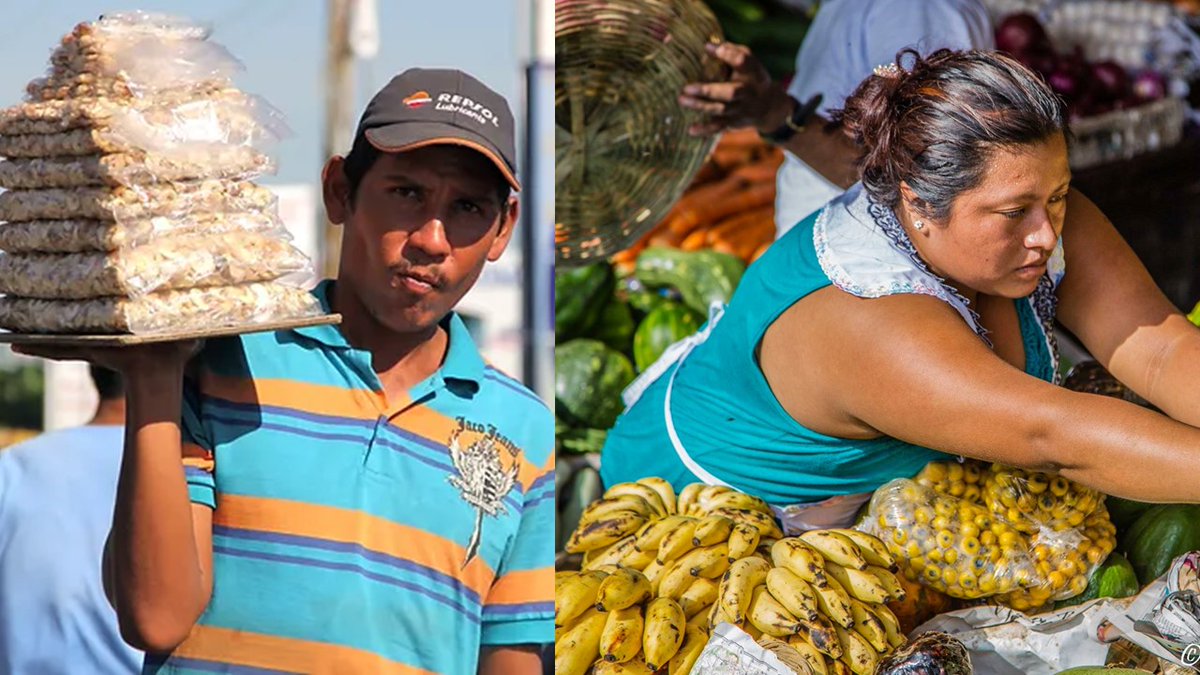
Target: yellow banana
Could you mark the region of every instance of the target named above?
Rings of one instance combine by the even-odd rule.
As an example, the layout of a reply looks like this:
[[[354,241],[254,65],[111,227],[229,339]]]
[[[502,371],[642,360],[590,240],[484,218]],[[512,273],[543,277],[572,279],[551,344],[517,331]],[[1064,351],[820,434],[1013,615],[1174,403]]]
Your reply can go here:
[[[899,621],[892,611],[885,605],[867,606],[867,608],[880,622],[884,627],[888,644],[894,649],[903,645],[906,641],[906,637],[900,630]]]
[[[843,653],[842,647],[836,633],[834,625],[823,615],[811,621],[801,621],[801,632],[817,650],[835,660],[841,657]]]
[[[620,511],[633,511],[646,518],[652,519],[656,516],[652,505],[641,496],[628,494],[609,497],[603,497],[588,505],[581,514],[580,521],[580,527],[594,521],[603,519],[612,513]]]
[[[643,570],[656,560],[654,552],[645,552],[637,550],[635,538],[633,545],[628,548],[618,563],[620,566]]]
[[[874,604],[886,602],[891,594],[871,572],[847,568],[828,560],[825,565],[825,572],[831,578],[836,580],[852,597],[862,601]]]
[[[655,560],[645,567],[642,571],[643,574],[651,584],[651,588],[652,596],[657,596],[660,583],[665,569],[664,565]]]
[[[689,561],[689,571],[693,576],[714,579],[721,577],[729,568],[730,564],[728,557],[728,544],[723,541],[714,545],[697,549],[680,559]]]
[[[555,675],[584,675],[597,659],[600,639],[607,619],[607,614],[598,611],[593,607],[583,614],[577,622],[563,633],[555,642]]]
[[[644,658],[650,671],[655,671],[667,664],[681,646],[685,635],[686,617],[680,605],[674,600],[667,598],[656,598],[647,606],[642,646]]]
[[[739,628],[750,635],[753,640],[757,642],[761,638],[764,633],[753,624],[747,621]]]
[[[792,614],[801,619],[815,620],[819,613],[819,605],[817,597],[811,586],[805,581],[785,567],[772,567],[767,574],[765,580],[768,589],[777,600]]]
[[[865,570],[868,564],[855,544],[844,535],[830,530],[813,530],[801,534],[800,538],[822,554],[827,559],[849,569]]]
[[[879,659],[879,655],[864,638],[857,633],[845,629],[839,626],[834,626],[843,648],[843,654],[840,660],[848,665],[854,675],[873,675],[874,671]]]
[[[639,655],[625,662],[610,662],[602,660],[597,661],[592,672],[593,675],[647,675],[651,672],[643,659]]]
[[[633,547],[636,540],[633,534],[629,534],[616,542],[601,553],[597,555],[589,557],[585,557],[582,568],[591,570],[606,565],[617,565],[630,552],[634,550]]]
[[[746,619],[746,613],[750,603],[754,589],[764,583],[771,568],[769,563],[758,558],[751,557],[737,560],[730,565],[720,584],[719,600],[723,612],[735,622],[740,623]]]
[[[698,613],[705,609],[719,598],[720,583],[714,580],[703,578],[695,578],[678,599],[680,605],[689,620]]]
[[[767,514],[773,514],[770,507],[763,499],[738,491],[731,491],[714,495],[701,505],[706,511],[710,511],[721,508],[730,508],[757,511]]]
[[[573,532],[565,547],[566,552],[573,553],[581,553],[612,544],[633,533],[644,524],[646,518],[632,511],[618,511],[606,515],[604,519],[591,521],[583,524]]]
[[[803,635],[795,635],[788,638],[788,644],[792,646],[800,655],[809,666],[814,675],[827,675],[828,671],[825,664],[825,659],[821,652]]]
[[[852,598],[851,603],[852,614],[854,621],[853,630],[867,640],[871,647],[881,654],[889,651],[886,630],[879,618],[872,613],[864,602]]]
[[[813,587],[818,599],[818,603],[821,613],[830,619],[833,623],[845,628],[853,627],[853,618],[850,606],[850,596],[833,577],[828,577],[826,587]]]
[[[741,523],[736,523],[733,527],[728,539],[729,557],[731,562],[753,554],[758,546],[761,537],[756,527]]]
[[[706,485],[697,493],[695,508],[706,514],[711,510],[711,503],[717,496],[728,493],[735,492],[733,488],[726,486]]]
[[[695,625],[703,629],[708,633],[710,626],[710,621],[712,613],[712,607],[718,603],[714,602],[713,604],[705,606],[698,612],[694,615],[688,618],[687,626],[691,626]]]
[[[746,614],[748,622],[764,634],[774,637],[785,637],[799,633],[802,629],[798,620],[793,616],[769,593],[764,585],[759,585],[753,589],[752,595]]]
[[[694,519],[687,516],[673,515],[666,518],[649,521],[636,533],[637,537],[636,547],[639,551],[656,553],[663,538],[681,524]]]
[[[694,531],[692,542],[694,546],[710,546],[720,542],[727,541],[732,530],[734,523],[731,519],[721,516],[709,516],[700,520]]]
[[[605,661],[617,663],[628,661],[638,654],[641,648],[644,620],[641,606],[630,606],[609,612],[599,643],[599,655]]]
[[[666,506],[656,490],[644,484],[631,482],[614,485],[604,493],[603,497],[608,498],[624,495],[635,495],[640,497],[648,503],[658,518],[663,518],[669,515]]]
[[[700,521],[694,519],[680,524],[677,528],[667,533],[660,542],[656,559],[663,563],[667,563],[681,556],[695,546],[692,542],[694,531]]]
[[[651,587],[647,578],[639,571],[627,568],[620,568],[601,582],[596,594],[596,606],[598,610],[611,612],[639,604],[652,597]]]
[[[787,568],[803,580],[817,587],[824,587],[827,583],[827,578],[824,572],[824,558],[813,548],[798,538],[785,538],[777,540],[771,549],[772,562],[775,566]]]
[[[676,653],[668,662],[668,675],[689,675],[696,661],[709,640],[709,632],[701,627],[688,624],[685,630],[685,639]]]
[[[588,564],[606,553],[616,542],[599,548],[591,549],[585,552],[584,553],[582,559],[582,569],[588,569]]]
[[[773,515],[754,510],[722,507],[707,513],[707,515],[720,515],[730,518],[736,522],[742,522],[756,527],[762,537],[783,538],[783,533]]]
[[[556,578],[555,605],[555,626],[565,626],[571,624],[574,620],[595,604],[598,590],[607,574],[595,571],[586,571],[562,580],[560,584]]]
[[[898,567],[894,557],[881,540],[873,535],[853,529],[836,529],[831,531],[842,535],[851,540],[858,548],[862,556],[869,564],[896,571]]]
[[[840,660],[833,660],[827,657],[826,660],[827,671],[828,675],[853,675],[850,667]]]
[[[693,511],[699,494],[706,486],[702,483],[693,483],[684,487],[678,495],[676,505],[676,513],[686,515],[695,515]]]
[[[668,514],[673,514],[677,513],[677,497],[671,484],[663,478],[654,476],[656,477],[648,477],[637,480],[636,482],[647,486],[655,491],[664,505]]]
[[[890,600],[900,601],[906,599],[906,592],[904,588],[900,583],[895,573],[881,566],[869,565],[866,571],[874,576],[887,591]]]
[[[668,564],[664,570],[656,596],[679,600],[690,586],[697,579],[690,572],[690,567],[683,563],[683,558]]]

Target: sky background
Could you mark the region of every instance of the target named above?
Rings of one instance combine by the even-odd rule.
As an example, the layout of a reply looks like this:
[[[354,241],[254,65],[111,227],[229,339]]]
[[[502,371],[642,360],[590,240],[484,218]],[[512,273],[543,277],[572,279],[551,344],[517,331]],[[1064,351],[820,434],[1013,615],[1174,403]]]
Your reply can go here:
[[[44,73],[52,49],[78,22],[96,19],[102,13],[136,9],[180,15],[208,23],[213,29],[212,39],[228,48],[246,67],[235,80],[242,90],[260,95],[284,112],[294,135],[277,147],[278,175],[261,179],[263,183],[315,183],[319,178],[324,121],[324,74],[326,53],[327,3],[322,0],[106,0],[0,0],[0,107],[20,103],[26,83]],[[377,0],[381,39],[379,53],[373,60],[358,62],[354,116],[356,122],[371,95],[396,74],[411,66],[454,67],[469,71],[508,99],[519,116],[523,61],[528,36],[515,0]]]

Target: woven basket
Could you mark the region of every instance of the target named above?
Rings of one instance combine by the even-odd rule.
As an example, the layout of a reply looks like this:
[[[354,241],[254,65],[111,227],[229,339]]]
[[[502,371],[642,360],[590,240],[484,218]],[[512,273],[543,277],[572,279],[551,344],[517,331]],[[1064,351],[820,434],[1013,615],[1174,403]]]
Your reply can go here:
[[[1181,141],[1186,113],[1186,105],[1181,99],[1170,97],[1132,108],[1081,119],[1071,123],[1071,129],[1075,137],[1070,153],[1070,166],[1075,169],[1081,169],[1118,160],[1130,159],[1142,153],[1172,146]]]
[[[702,115],[682,109],[676,101],[685,83],[723,80],[724,66],[704,51],[705,43],[721,41],[721,29],[709,9],[699,0],[557,0],[556,5],[556,183],[555,204],[557,262],[562,265],[580,264],[610,255],[628,247],[661,219],[692,179],[716,142],[714,138],[690,138],[687,128],[702,119]]]

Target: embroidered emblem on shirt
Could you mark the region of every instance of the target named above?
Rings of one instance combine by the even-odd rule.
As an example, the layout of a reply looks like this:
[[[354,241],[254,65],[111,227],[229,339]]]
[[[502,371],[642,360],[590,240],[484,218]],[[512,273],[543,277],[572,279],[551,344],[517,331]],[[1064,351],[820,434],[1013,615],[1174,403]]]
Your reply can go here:
[[[501,448],[505,446],[514,457],[517,451],[498,434],[494,427],[485,427],[482,435],[472,442],[466,442],[462,435],[484,425],[476,425],[459,417],[459,428],[452,432],[448,444],[451,456],[457,475],[448,477],[449,483],[461,492],[460,497],[476,510],[474,528],[466,549],[463,569],[478,554],[484,514],[495,518],[508,512],[502,500],[514,488],[520,465],[515,461],[507,470],[501,461]]]

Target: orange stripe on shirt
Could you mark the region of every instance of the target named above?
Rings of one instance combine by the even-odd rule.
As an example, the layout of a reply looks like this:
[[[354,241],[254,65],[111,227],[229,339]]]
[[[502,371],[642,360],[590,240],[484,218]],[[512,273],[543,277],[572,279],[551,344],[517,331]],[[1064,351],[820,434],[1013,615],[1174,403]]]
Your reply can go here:
[[[554,568],[549,567],[532,570],[511,572],[496,580],[488,594],[486,604],[490,605],[503,604],[517,604],[550,601],[554,598],[553,586]]]
[[[433,672],[395,662],[373,653],[346,646],[267,635],[201,625],[196,625],[187,639],[173,651],[172,656],[205,660],[250,667],[310,673],[375,673],[393,675],[429,675]]]
[[[458,422],[424,405],[418,405],[406,411],[394,420],[393,425],[407,432],[415,434],[444,446],[448,443],[452,433],[459,428]],[[546,472],[528,460],[525,452],[521,452],[517,459],[519,463],[518,479],[523,493],[539,477]],[[500,454],[502,465],[507,468],[512,466],[512,457],[501,447]],[[480,420],[482,424],[488,420]]]
[[[430,533],[358,511],[301,502],[228,494],[222,494],[213,516],[214,525],[316,538],[331,541],[357,543],[370,550],[411,561],[459,580],[484,598],[495,576],[494,572],[481,557],[474,557],[465,570],[460,568],[466,550],[454,542]]]
[[[386,409],[385,396],[380,392],[363,389],[352,389],[287,380],[267,379],[252,379],[217,375],[206,371],[201,378],[200,388],[203,394],[237,403],[281,407],[321,415],[370,420],[374,419]]]

